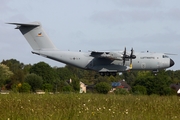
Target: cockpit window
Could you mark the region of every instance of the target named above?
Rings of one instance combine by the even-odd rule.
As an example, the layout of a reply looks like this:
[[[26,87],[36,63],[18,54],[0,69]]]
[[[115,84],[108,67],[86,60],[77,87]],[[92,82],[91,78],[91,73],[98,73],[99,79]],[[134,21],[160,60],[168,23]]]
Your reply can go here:
[[[166,55],[161,56],[164,58],[170,58]]]

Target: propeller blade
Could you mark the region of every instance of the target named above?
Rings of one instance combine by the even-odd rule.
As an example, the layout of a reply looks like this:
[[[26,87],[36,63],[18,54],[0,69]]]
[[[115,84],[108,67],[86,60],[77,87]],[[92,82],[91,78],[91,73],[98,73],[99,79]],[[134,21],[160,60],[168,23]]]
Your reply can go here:
[[[134,52],[132,47],[131,52],[130,58],[131,57],[133,56],[133,52]]]
[[[125,46],[124,53],[124,57],[126,54],[126,48]]]
[[[123,55],[123,65],[125,65],[126,52],[126,47],[125,47]]]
[[[132,59],[135,59],[136,57],[137,56],[133,55],[134,50],[133,49],[132,47],[131,52],[129,59],[130,57],[130,67],[132,70]]]

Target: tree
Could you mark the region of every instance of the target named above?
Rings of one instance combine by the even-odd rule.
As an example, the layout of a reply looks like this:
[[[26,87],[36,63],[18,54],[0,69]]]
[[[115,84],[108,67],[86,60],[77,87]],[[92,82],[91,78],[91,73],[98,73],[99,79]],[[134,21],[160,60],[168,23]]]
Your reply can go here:
[[[137,71],[132,71],[128,72],[123,72],[122,76],[124,80],[125,78],[126,82],[130,85],[134,85],[133,84],[137,77],[138,73]]]
[[[44,91],[48,92],[52,92],[53,88],[52,84],[46,83],[42,85],[44,86],[43,87]]]
[[[118,80],[113,76],[110,76],[107,78],[109,80],[107,81],[114,82]]]
[[[111,79],[109,79],[109,76],[100,76],[96,78],[96,81],[94,81],[95,84],[103,82],[109,83],[110,84],[111,83]],[[113,76],[112,75],[112,77],[113,77]]]
[[[101,93],[106,94],[110,91],[111,87],[111,85],[105,82],[99,82],[101,83],[97,83],[95,87],[98,93]]]
[[[23,67],[24,69],[24,64],[15,59],[11,59],[9,60],[3,60],[2,63],[3,64],[7,65],[9,67],[10,71],[14,72],[13,73],[13,76],[11,76],[11,79],[10,83],[11,85],[14,84],[21,82],[25,81],[24,80],[24,74]]]
[[[33,92],[34,92],[39,89],[42,89],[43,81],[42,77],[39,76],[33,73],[28,75],[25,77],[25,82],[29,84],[30,85]]]
[[[80,82],[78,78],[76,77],[75,76],[72,80],[72,84],[71,82],[72,86],[72,87],[75,91],[79,91],[80,89]]]
[[[33,65],[30,69],[30,73],[35,73],[37,75],[41,76],[43,79],[43,83],[48,83],[53,84],[58,77],[57,72],[51,67],[46,63],[44,62],[40,62],[38,63]]]
[[[174,83],[180,83],[180,70],[172,71],[173,70],[168,70],[167,73],[170,78],[171,78],[173,84]]]
[[[0,63],[7,65],[9,67],[10,71],[13,71],[11,72],[16,73],[17,71],[21,69],[22,70],[24,66],[24,64],[19,62],[19,61],[15,59],[11,59],[9,60],[4,60]]]
[[[30,68],[32,67],[31,64],[27,64],[29,65],[24,65],[23,71],[25,76],[26,75],[29,74]]]
[[[13,75],[11,78],[11,82],[14,83],[20,82],[23,83],[24,81],[25,76],[23,70],[17,70]]]
[[[152,74],[150,71],[139,71],[138,74],[137,78],[133,85],[134,86],[138,85],[143,86],[146,88],[148,96],[149,95],[154,94],[163,95],[167,95],[171,93],[170,88],[171,79],[169,77],[166,73],[165,70],[160,70],[162,71],[159,71],[157,75]]]
[[[27,83],[23,83],[19,89],[19,92],[30,92],[31,86]]]
[[[9,67],[3,64],[0,64],[0,87],[2,87],[3,83],[4,85],[5,80],[9,79],[13,74],[9,69]]]
[[[60,80],[65,81],[71,78],[72,78],[73,74],[67,67],[62,67],[64,68],[57,68],[56,71],[58,76]]]

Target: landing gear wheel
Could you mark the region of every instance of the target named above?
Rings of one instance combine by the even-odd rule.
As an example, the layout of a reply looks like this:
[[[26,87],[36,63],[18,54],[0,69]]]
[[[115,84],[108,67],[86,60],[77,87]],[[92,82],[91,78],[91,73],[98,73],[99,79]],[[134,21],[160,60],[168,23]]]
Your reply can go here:
[[[106,72],[106,76],[109,76],[112,75],[108,72]]]
[[[113,72],[110,74],[113,75],[115,77],[117,75],[115,74],[117,73]]]
[[[102,76],[105,76],[105,73],[103,72],[98,73]]]

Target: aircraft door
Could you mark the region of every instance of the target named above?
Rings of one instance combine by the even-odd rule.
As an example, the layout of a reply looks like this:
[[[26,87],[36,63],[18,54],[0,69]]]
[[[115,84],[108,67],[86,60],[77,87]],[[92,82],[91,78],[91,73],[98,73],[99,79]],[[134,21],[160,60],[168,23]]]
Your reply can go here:
[[[141,68],[144,68],[142,69],[146,68],[146,64],[144,63],[142,63],[141,66]]]
[[[160,67],[160,63],[158,61],[157,66],[159,69]]]

